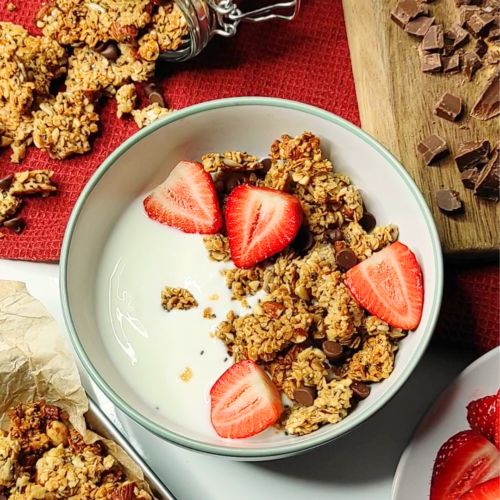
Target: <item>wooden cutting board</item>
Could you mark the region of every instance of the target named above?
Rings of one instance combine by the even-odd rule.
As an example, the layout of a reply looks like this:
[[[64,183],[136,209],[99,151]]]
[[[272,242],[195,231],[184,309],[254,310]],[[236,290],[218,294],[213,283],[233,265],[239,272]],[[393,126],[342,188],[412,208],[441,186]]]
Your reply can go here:
[[[457,257],[479,257],[498,253],[499,243],[499,204],[477,199],[472,192],[463,187],[453,156],[460,142],[477,139],[489,139],[492,144],[500,138],[500,122],[498,117],[485,122],[470,118],[469,113],[493,68],[486,67],[476,74],[472,82],[466,81],[463,75],[425,74],[420,71],[420,63],[417,47],[420,39],[409,35],[390,20],[390,12],[398,0],[343,0],[346,23],[360,113],[362,128],[378,140],[399,159],[420,188],[435,218],[444,252]],[[415,153],[417,142],[435,132],[447,140],[452,154],[434,166],[427,167]],[[458,95],[464,100],[465,108],[462,119],[454,124],[433,115],[432,111],[440,98],[447,91]],[[436,205],[435,190],[442,186],[451,187],[459,192],[465,208],[463,213],[451,216],[442,213]],[[438,0],[429,4],[431,15],[436,17],[436,22],[443,22],[445,30],[458,20],[458,13],[453,0]]]

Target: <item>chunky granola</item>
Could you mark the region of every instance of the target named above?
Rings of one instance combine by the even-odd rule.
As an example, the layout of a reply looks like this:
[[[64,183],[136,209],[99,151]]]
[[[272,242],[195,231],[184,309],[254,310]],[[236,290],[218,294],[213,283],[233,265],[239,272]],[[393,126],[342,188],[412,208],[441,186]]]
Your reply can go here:
[[[198,306],[197,302],[193,295],[187,290],[182,288],[174,288],[166,286],[161,293],[161,305],[165,310],[170,311],[173,309],[185,310],[193,308]]]
[[[128,480],[113,456],[108,454],[100,443],[86,444],[81,436],[69,423],[65,414],[56,407],[47,405],[42,401],[24,406],[21,404],[9,410],[10,424],[6,431],[0,431],[0,496],[10,500],[62,500],[68,498],[114,500],[118,499],[129,500],[151,500],[150,494],[137,486],[134,482]]]
[[[181,11],[174,1],[159,2],[151,0],[96,0],[92,2],[75,0],[52,0],[42,5],[35,18],[35,24],[43,31],[43,36],[32,36],[23,27],[0,21],[0,148],[10,147],[12,151],[11,162],[18,163],[24,159],[27,147],[33,144],[54,158],[63,159],[75,154],[82,154],[91,149],[90,137],[98,131],[97,123],[99,119],[94,103],[102,96],[116,96],[118,104],[117,112],[118,118],[135,110],[134,119],[140,129],[169,113],[169,109],[162,108],[156,103],[142,110],[136,110],[136,95],[131,83],[144,82],[153,77],[156,60],[162,52],[177,50],[188,32],[187,23]],[[53,82],[64,76],[65,91],[53,95]]]
[[[222,206],[232,188],[242,182],[286,191],[299,199],[305,215],[302,231],[309,233],[310,243],[306,249],[293,243],[277,255],[249,269],[225,268],[222,272],[233,299],[246,306],[248,298],[257,294],[261,297],[249,314],[238,316],[231,310],[213,334],[222,340],[235,361],[249,359],[258,363],[268,372],[277,388],[294,403],[283,415],[281,422],[287,432],[299,435],[307,434],[328,423],[337,423],[351,411],[357,397],[350,387],[352,382],[369,384],[380,382],[393,372],[397,344],[407,333],[364,311],[351,295],[345,283],[345,269],[337,260],[338,252],[348,249],[358,263],[397,240],[399,230],[394,224],[365,229],[363,200],[360,193],[347,176],[334,171],[332,163],[325,157],[318,137],[306,132],[295,138],[285,135],[271,145],[271,165],[267,170],[256,156],[241,152],[211,153],[201,157],[205,170],[213,174]],[[223,233],[203,238],[211,260],[225,262],[230,260],[228,239]],[[323,342],[329,342],[343,354],[334,359],[327,357]],[[297,391],[305,389],[312,395],[309,406],[296,399]]]

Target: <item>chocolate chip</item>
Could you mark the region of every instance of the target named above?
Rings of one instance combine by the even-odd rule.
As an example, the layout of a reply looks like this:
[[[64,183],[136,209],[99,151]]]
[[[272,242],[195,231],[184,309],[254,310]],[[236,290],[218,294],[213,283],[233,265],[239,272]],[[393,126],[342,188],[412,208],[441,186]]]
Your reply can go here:
[[[416,0],[400,0],[391,12],[391,19],[403,29],[408,23],[410,21],[420,15],[427,15],[429,11],[427,6],[421,4]]]
[[[480,39],[477,39],[473,49],[476,54],[481,58],[483,58],[485,54],[486,54],[488,50],[488,46],[484,40]]]
[[[23,231],[26,225],[25,220],[20,217],[16,217],[3,222],[4,227],[13,231],[19,234]]]
[[[439,24],[430,27],[426,33],[423,39],[422,44],[422,50],[430,52],[436,52],[441,50],[444,48],[444,44],[443,25]]]
[[[442,58],[443,70],[445,73],[452,73],[459,72],[460,68],[460,58],[459,54],[456,54],[450,57],[444,57]]]
[[[364,212],[363,216],[360,220],[359,223],[364,230],[368,233],[370,233],[376,226],[376,220],[374,216],[370,213],[368,212]]]
[[[436,134],[434,134],[422,140],[417,146],[417,151],[427,164],[428,165],[443,157],[448,152],[448,148],[445,140]]]
[[[487,162],[490,150],[490,143],[486,140],[479,140],[475,141],[469,141],[460,143],[458,147],[457,154],[455,158],[456,164],[460,172]]]
[[[344,238],[343,234],[341,229],[337,228],[337,229],[326,231],[325,235],[327,239],[330,243],[334,243],[338,241],[342,241]]]
[[[454,51],[462,47],[468,42],[469,38],[469,33],[462,27],[458,24],[455,24],[446,32],[445,37],[452,42],[452,47]]]
[[[309,251],[313,246],[315,241],[313,235],[310,230],[305,227],[301,227],[298,232],[291,244],[291,247],[299,253],[305,253]]]
[[[463,5],[460,9],[460,23],[463,27],[467,22],[474,14],[479,13],[481,12],[479,7],[477,6],[467,5]]]
[[[500,72],[498,69],[490,78],[487,82],[482,92],[474,106],[471,112],[471,116],[477,119],[485,121],[490,119],[500,114]]]
[[[428,32],[429,29],[433,24],[436,18],[424,16],[420,16],[408,22],[404,29],[410,34],[415,36],[422,37]]]
[[[441,189],[436,192],[436,198],[438,207],[442,210],[446,212],[456,212],[462,208],[462,204],[458,194],[455,190],[449,189]]]
[[[7,191],[10,187],[11,186],[14,179],[14,175],[12,174],[10,174],[4,177],[5,178],[0,179],[0,190],[2,190]]]
[[[107,47],[107,43],[105,42],[100,41],[94,46],[93,50],[99,53],[103,53],[101,52]]]
[[[304,386],[304,387],[297,388],[294,392],[294,400],[300,404],[307,406],[312,406],[316,397],[316,390],[311,387]]]
[[[116,61],[120,56],[120,52],[118,47],[116,43],[111,41],[107,43],[105,47],[101,50],[100,49],[100,54],[109,60],[114,61]]]
[[[365,399],[369,396],[370,392],[370,387],[367,385],[363,383],[355,381],[353,381],[350,387],[355,396],[356,396],[360,399]]]
[[[345,248],[336,253],[336,261],[338,265],[346,269],[349,269],[353,267],[357,264],[358,260],[354,252],[349,248]]]
[[[475,37],[486,36],[488,26],[493,22],[495,18],[491,14],[483,13],[478,12],[473,14],[466,22],[465,25],[466,29]]]
[[[144,88],[145,94],[151,104],[156,103],[161,107],[165,107],[165,103],[162,92],[161,88],[154,82],[149,82]]]
[[[342,358],[343,353],[343,349],[342,345],[336,342],[326,340],[322,344],[322,350],[325,355],[329,360],[336,361]]]
[[[435,115],[448,121],[454,122],[462,112],[462,102],[461,98],[453,94],[447,92],[443,95],[438,103],[437,103],[433,112]]]
[[[441,57],[440,54],[427,54],[423,53],[421,56],[421,68],[422,72],[437,72],[441,71],[442,67]]]
[[[261,170],[262,173],[265,174],[269,171],[272,165],[272,161],[271,158],[265,158],[260,161],[263,167]]]
[[[488,163],[481,172],[476,183],[475,195],[481,198],[491,201],[498,201],[499,197],[500,167],[499,157],[500,153],[499,149],[500,145],[498,142],[494,147],[492,155]]]
[[[479,170],[476,168],[471,168],[467,170],[466,170],[461,173],[461,177],[462,183],[463,183],[465,188],[470,189],[474,189],[476,185],[479,175]]]
[[[224,179],[225,189],[228,193],[238,186],[245,183],[245,174],[241,172],[234,172],[226,171]]]

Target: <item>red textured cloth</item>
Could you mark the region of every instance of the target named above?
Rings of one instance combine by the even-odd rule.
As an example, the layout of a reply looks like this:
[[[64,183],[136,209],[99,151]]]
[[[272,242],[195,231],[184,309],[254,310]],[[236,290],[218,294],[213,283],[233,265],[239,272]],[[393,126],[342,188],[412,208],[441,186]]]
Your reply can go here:
[[[158,72],[168,105],[175,109],[214,99],[238,96],[270,96],[290,99],[312,104],[333,112],[358,125],[359,117],[342,10],[341,0],[305,0],[298,20],[293,23],[275,21],[270,23],[241,25],[237,37],[230,39],[215,38],[203,53],[193,61],[160,67]],[[58,195],[50,198],[33,198],[26,201],[23,213],[28,222],[27,229],[20,236],[7,233],[4,239],[0,240],[0,257],[6,258],[43,261],[56,261],[59,257],[61,242],[69,215],[80,192],[92,173],[115,148],[136,131],[135,124],[129,120],[116,120],[114,102],[109,102],[101,113],[100,133],[94,142],[92,153],[63,162],[53,161],[32,147],[22,165],[11,165],[7,151],[0,155],[0,176],[19,170],[39,168],[50,168],[55,171],[54,181],[59,185]],[[475,348],[481,353],[499,344],[499,292],[498,265],[475,269],[447,268],[444,302],[436,337],[445,341]],[[6,12],[7,1],[0,3],[0,20],[19,23],[36,33],[31,20],[43,0],[12,0],[18,7],[13,13]]]

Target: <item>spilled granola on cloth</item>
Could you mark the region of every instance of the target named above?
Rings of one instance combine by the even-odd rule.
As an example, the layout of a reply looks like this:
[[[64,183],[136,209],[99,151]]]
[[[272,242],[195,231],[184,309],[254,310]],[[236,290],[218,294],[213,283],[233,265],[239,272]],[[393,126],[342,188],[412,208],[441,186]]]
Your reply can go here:
[[[57,407],[46,405],[44,400],[24,406],[21,404],[9,410],[10,424],[6,431],[0,430],[0,495],[10,500],[52,500],[69,498],[114,500],[118,499],[129,500],[151,500],[151,495],[146,491],[127,479],[116,459],[108,453],[100,443],[86,444],[80,434],[69,423],[68,416]]]
[[[361,262],[398,239],[398,228],[394,225],[370,227],[366,232],[362,196],[347,176],[336,172],[330,160],[323,155],[319,138],[305,131],[300,137],[284,135],[271,145],[270,164],[267,168],[254,155],[235,151],[205,154],[202,158],[204,169],[213,175],[221,207],[232,188],[244,183],[285,191],[299,199],[305,216],[302,231],[310,242],[305,249],[299,238],[277,255],[248,269],[225,268],[222,272],[233,299],[246,304],[246,300],[257,294],[260,298],[250,313],[240,316],[231,310],[215,331],[215,336],[221,339],[236,362],[249,359],[258,363],[269,375],[276,386],[292,403],[282,416],[279,423],[289,434],[305,435],[326,424],[338,423],[350,413],[359,397],[358,385],[377,383],[389,377],[393,370],[398,343],[407,333],[364,311],[351,295],[345,283],[345,268],[336,260],[339,252],[347,250],[356,262]],[[223,232],[203,238],[211,261],[224,262],[231,260],[227,236]],[[306,388],[311,397],[307,403],[299,397],[297,390]],[[326,341],[341,355],[328,354]]]
[[[134,112],[134,119],[140,129],[167,114],[169,110],[156,104],[137,111],[134,82],[145,82],[153,78],[156,60],[162,52],[177,50],[188,32],[186,20],[176,3],[170,0],[161,3],[154,0],[51,0],[42,4],[35,18],[35,25],[43,31],[43,36],[31,36],[24,27],[0,21],[0,149],[10,147],[12,151],[11,162],[18,163],[24,159],[27,147],[33,145],[47,153],[53,158],[63,159],[76,154],[83,154],[91,149],[91,137],[98,132],[99,113],[97,102],[101,96],[111,97],[116,95],[118,117]],[[62,78],[67,89],[54,95],[51,85]]]

